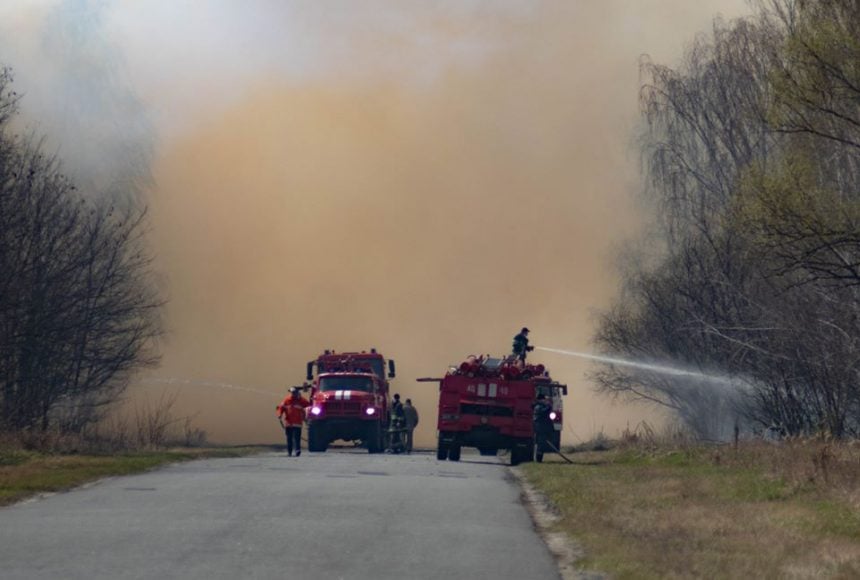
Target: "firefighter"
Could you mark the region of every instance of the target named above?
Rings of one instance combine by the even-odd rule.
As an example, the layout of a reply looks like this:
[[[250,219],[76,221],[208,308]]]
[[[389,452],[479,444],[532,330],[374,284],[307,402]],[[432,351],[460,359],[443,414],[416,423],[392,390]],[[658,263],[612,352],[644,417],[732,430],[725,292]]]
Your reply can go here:
[[[389,434],[389,446],[388,451],[391,453],[399,453],[404,450],[403,434],[405,427],[404,407],[400,400],[400,395],[395,393],[392,401]]]
[[[513,339],[513,355],[524,363],[526,358],[526,353],[531,351],[535,348],[529,345],[529,338],[528,340],[529,328],[523,327],[520,332]]]
[[[292,387],[289,394],[280,405],[276,406],[278,418],[285,432],[288,454],[292,457],[294,449],[297,457],[301,455],[301,437],[302,425],[305,419],[306,414],[305,410],[310,404],[307,400],[302,397],[299,387]]]
[[[405,445],[407,455],[412,452],[413,446],[413,433],[419,421],[419,416],[416,408],[412,404],[411,399],[406,399],[403,409],[405,425],[405,434],[406,438]]]
[[[547,442],[553,431],[553,424],[550,415],[552,408],[551,402],[547,400],[545,395],[542,393],[537,396],[536,401],[533,406],[533,428],[535,436],[535,457],[536,461],[541,462],[544,454],[548,450]]]

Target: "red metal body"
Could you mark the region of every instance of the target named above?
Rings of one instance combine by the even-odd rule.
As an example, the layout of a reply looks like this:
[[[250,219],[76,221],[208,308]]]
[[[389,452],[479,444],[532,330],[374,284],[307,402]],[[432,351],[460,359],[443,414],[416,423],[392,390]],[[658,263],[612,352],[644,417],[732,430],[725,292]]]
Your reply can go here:
[[[471,356],[457,367],[452,367],[442,379],[417,379],[421,381],[438,381],[440,394],[438,412],[438,439],[437,458],[458,461],[462,447],[475,447],[484,455],[495,455],[499,449],[509,449],[513,465],[532,459],[534,449],[533,406],[539,392],[547,395],[558,408],[554,421],[556,446],[560,445],[561,421],[561,396],[566,393],[566,386],[553,382],[543,365],[523,365],[512,359],[498,359]]]
[[[307,380],[312,381],[310,385],[310,407],[308,411],[308,446],[310,451],[324,452],[330,443],[336,440],[361,441],[371,454],[384,450],[384,437],[389,419],[389,379],[395,376],[394,361],[387,361],[374,348],[369,352],[353,352],[337,353],[333,351],[326,351],[307,365]]]

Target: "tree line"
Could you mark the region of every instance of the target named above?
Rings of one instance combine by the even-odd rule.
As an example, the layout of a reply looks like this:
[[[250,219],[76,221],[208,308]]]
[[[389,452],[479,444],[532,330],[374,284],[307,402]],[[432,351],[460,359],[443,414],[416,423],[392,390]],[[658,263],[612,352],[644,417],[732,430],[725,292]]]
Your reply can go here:
[[[11,70],[0,68],[0,431],[47,430],[79,431],[101,418],[108,405],[118,399],[135,371],[157,362],[156,341],[161,334],[160,311],[163,301],[152,277],[152,258],[145,247],[146,208],[133,202],[115,208],[105,196],[79,191],[63,173],[59,159],[45,154],[39,138],[17,135],[12,126],[20,98],[13,90]]]
[[[714,379],[691,380],[605,365],[593,374],[602,392],[653,402],[668,408],[702,438],[724,439],[736,423],[793,435],[826,433],[839,438],[860,435],[860,145],[860,0],[773,0],[755,4],[753,16],[728,22],[717,19],[710,34],[698,36],[686,50],[681,64],[673,68],[643,59],[640,101],[644,121],[640,141],[644,178],[644,199],[655,215],[645,237],[625,256],[620,296],[600,318],[594,341],[601,351],[640,360],[670,361],[712,375]]]

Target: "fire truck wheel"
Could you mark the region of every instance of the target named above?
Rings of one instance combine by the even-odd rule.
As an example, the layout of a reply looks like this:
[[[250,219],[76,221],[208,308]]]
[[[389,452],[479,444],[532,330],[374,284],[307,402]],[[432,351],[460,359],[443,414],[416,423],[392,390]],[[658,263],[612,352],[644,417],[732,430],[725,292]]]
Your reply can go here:
[[[450,449],[448,457],[449,461],[459,461],[461,454],[461,447],[458,445],[453,445]]]
[[[372,454],[381,452],[384,447],[382,439],[382,432],[379,423],[373,423],[368,430],[367,444],[368,452]]]
[[[513,466],[525,462],[529,462],[533,459],[532,455],[533,451],[532,443],[525,440],[520,440],[520,442],[514,445],[511,450],[510,464]]]
[[[451,451],[450,434],[443,432],[438,433],[437,456],[437,460],[441,461],[448,460],[450,451]]]
[[[326,451],[327,445],[325,438],[324,426],[319,424],[313,424],[308,426],[308,450],[311,452],[322,452]]]

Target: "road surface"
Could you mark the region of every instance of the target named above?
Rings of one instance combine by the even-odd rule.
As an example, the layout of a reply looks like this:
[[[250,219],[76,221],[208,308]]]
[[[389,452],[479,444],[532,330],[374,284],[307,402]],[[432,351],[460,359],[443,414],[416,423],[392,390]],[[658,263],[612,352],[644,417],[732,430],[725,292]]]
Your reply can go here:
[[[504,467],[494,459],[464,453],[462,462],[438,462],[433,454],[371,455],[359,450],[338,450],[292,458],[278,452],[243,458],[205,460],[175,465],[145,474],[104,480],[90,486],[0,509],[0,577],[4,579],[140,578],[227,579],[247,578],[312,579],[535,579],[559,578],[555,564],[519,500],[519,490]]]

